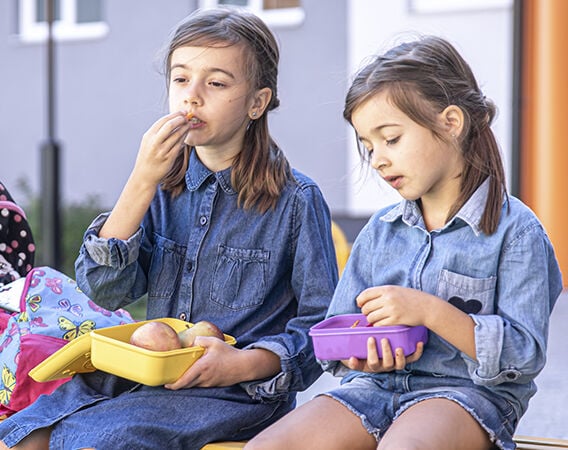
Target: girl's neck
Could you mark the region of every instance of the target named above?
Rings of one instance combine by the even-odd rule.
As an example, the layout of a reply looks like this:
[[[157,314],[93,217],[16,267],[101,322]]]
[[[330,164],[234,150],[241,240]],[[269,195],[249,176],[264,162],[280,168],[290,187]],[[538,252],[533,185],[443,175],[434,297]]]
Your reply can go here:
[[[203,165],[213,172],[218,172],[229,168],[232,164],[238,152],[222,151],[208,147],[195,147],[195,150],[199,158]]]
[[[421,210],[425,225],[428,231],[430,231],[443,228],[447,222],[449,213],[459,196],[460,179],[456,178],[449,186],[447,186],[436,194],[431,194],[425,195],[418,200],[418,204]]]

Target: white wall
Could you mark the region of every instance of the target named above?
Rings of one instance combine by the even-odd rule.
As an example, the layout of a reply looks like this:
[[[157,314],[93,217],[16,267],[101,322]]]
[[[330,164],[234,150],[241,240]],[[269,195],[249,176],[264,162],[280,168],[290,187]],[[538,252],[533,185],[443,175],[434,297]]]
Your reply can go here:
[[[445,38],[454,44],[471,66],[485,95],[496,103],[499,112],[492,128],[502,149],[507,175],[510,180],[512,101],[513,10],[512,0],[359,0],[348,2],[348,42],[349,74],[354,74],[368,56],[382,52],[403,39],[421,34],[435,34]],[[347,201],[349,213],[359,216],[371,214],[381,207],[398,200],[398,194],[372,174],[361,174],[359,156],[356,149],[354,135],[351,129],[348,135],[351,139],[349,154],[351,183],[347,183],[350,189]]]

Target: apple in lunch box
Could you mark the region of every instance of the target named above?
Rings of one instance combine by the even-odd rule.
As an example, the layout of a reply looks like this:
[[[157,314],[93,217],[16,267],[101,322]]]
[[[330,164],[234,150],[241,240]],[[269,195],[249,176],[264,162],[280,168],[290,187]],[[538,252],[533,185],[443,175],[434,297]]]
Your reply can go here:
[[[195,338],[198,336],[208,336],[215,337],[219,339],[224,340],[224,335],[222,331],[214,324],[205,320],[203,320],[196,323],[189,328],[185,329],[178,333],[179,339],[183,348],[190,347],[194,345]]]
[[[158,321],[153,321],[142,325],[134,330],[129,340],[130,344],[150,350],[159,351],[168,351],[182,348],[180,339],[176,330],[166,323]]]

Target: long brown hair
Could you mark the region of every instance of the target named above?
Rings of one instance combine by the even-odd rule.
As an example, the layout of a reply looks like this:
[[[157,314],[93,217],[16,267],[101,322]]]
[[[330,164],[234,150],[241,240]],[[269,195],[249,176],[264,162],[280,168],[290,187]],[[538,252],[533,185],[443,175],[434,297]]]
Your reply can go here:
[[[171,55],[177,48],[185,46],[225,46],[240,45],[244,47],[246,61],[244,62],[252,90],[270,88],[273,94],[264,114],[256,120],[251,121],[244,138],[243,148],[232,163],[231,178],[233,188],[237,191],[239,204],[246,209],[254,207],[262,213],[275,206],[284,185],[292,176],[288,160],[269,134],[267,112],[278,107],[277,85],[279,50],[275,37],[263,21],[253,14],[239,9],[215,9],[209,10],[197,11],[189,16],[176,28],[168,46],[165,61],[165,69],[166,79],[169,87]],[[174,197],[183,191],[185,174],[188,166],[190,149],[186,145],[162,183],[162,189],[170,191]]]
[[[460,195],[450,210],[447,220],[455,215],[486,178],[490,180],[489,194],[481,220],[480,227],[485,234],[492,234],[497,228],[506,191],[505,174],[498,144],[490,127],[496,112],[495,104],[483,95],[470,67],[453,46],[444,39],[432,36],[426,36],[415,41],[404,43],[375,58],[357,73],[347,94],[344,109],[344,118],[352,125],[351,118],[354,110],[366,100],[382,91],[388,92],[389,100],[413,121],[430,130],[437,139],[446,140],[436,118],[448,105],[456,105],[463,111],[465,120],[464,127],[459,139],[459,146],[464,158],[464,169],[461,175]],[[359,146],[360,153],[365,158],[366,152]]]

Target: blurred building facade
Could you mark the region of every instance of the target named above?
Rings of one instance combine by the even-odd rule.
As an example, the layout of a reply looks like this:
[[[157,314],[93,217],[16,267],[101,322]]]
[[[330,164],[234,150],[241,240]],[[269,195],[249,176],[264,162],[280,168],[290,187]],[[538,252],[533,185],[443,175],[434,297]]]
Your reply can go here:
[[[295,167],[314,178],[322,188],[334,216],[349,228],[349,222],[356,223],[355,229],[379,207],[397,200],[398,196],[360,167],[353,132],[342,120],[343,99],[351,76],[367,57],[401,40],[421,34],[438,34],[452,41],[470,63],[485,94],[496,102],[500,112],[493,126],[502,148],[508,177],[514,192],[517,187],[512,181],[518,176],[518,149],[514,149],[514,22],[515,0],[353,0],[124,0],[58,0],[57,19],[62,23],[56,31],[56,134],[62,146],[61,191],[64,202],[77,202],[91,194],[98,195],[104,205],[112,206],[132,168],[142,134],[166,110],[167,104],[160,51],[177,22],[197,8],[232,3],[250,7],[264,18],[277,36],[281,49],[279,86],[280,108],[271,114],[272,133]],[[18,180],[25,178],[39,195],[40,185],[40,145],[46,134],[45,34],[42,30],[42,0],[9,0],[0,2],[0,54],[3,70],[0,94],[4,105],[0,113],[0,127],[2,168],[0,177],[13,191]]]

